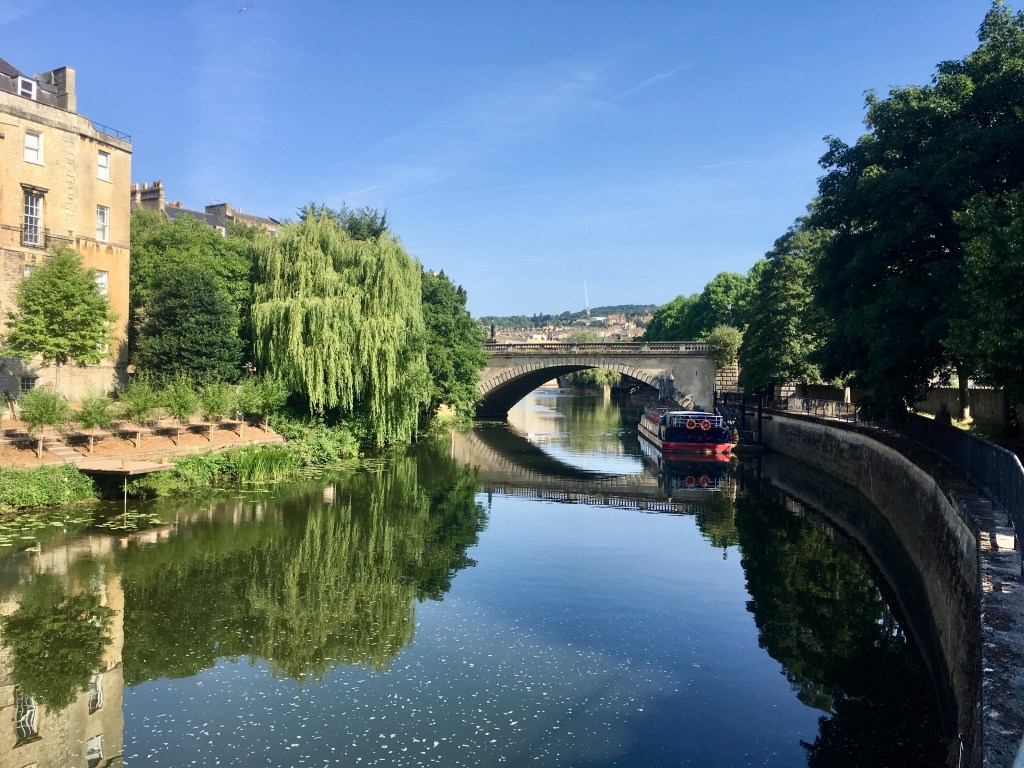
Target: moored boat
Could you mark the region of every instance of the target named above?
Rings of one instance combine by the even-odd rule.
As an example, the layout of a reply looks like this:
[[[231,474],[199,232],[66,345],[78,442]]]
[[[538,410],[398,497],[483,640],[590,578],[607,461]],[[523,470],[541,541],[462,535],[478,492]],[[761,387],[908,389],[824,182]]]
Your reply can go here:
[[[730,431],[725,425],[722,417],[712,413],[700,411],[674,410],[661,407],[646,408],[638,426],[639,435],[664,454],[701,452],[708,453],[727,453],[731,451]]]

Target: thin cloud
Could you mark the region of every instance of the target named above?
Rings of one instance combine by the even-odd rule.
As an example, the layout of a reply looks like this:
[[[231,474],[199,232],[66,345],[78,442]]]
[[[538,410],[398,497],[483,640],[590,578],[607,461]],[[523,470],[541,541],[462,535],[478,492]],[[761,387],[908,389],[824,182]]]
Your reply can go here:
[[[38,11],[42,6],[43,2],[23,2],[17,4],[0,6],[0,27],[16,22]]]
[[[622,99],[646,89],[660,82],[671,78],[681,71],[690,68],[691,64],[680,64],[667,71],[654,75],[640,82],[617,95],[614,99]]]

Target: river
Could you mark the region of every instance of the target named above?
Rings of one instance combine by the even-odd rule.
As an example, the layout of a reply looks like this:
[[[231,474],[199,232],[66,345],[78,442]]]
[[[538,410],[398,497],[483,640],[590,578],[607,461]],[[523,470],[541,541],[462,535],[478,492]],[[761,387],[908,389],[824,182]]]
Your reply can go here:
[[[948,694],[932,682],[943,677],[922,619],[902,616],[898,588],[881,582],[871,557],[827,516],[770,484],[760,458],[663,466],[640,449],[631,406],[540,389],[512,411],[508,424],[480,424],[469,433],[363,462],[356,468],[276,486],[130,505],[129,515],[112,508],[105,528],[87,521],[32,533],[0,555],[3,624],[0,696],[8,724],[0,741],[0,766],[114,765],[361,766],[939,766],[948,748]]]

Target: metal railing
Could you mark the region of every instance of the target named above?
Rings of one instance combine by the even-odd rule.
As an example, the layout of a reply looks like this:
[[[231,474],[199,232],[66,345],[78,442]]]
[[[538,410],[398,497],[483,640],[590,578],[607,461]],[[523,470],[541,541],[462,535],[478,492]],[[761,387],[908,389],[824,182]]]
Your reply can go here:
[[[820,400],[809,398],[792,397],[788,398],[776,398],[767,402],[767,407],[771,410],[781,412],[798,413],[851,423],[858,423],[858,412],[856,404],[829,400]]]
[[[94,130],[107,135],[126,142],[131,143],[131,136],[118,130],[94,121],[90,121]]]
[[[703,342],[630,342],[579,343],[567,342],[540,342],[536,343],[486,343],[486,350],[492,354],[518,354],[609,353],[630,354],[648,352],[680,352],[690,354],[708,354],[708,345]]]
[[[1024,529],[1024,469],[1018,456],[1010,451],[955,427],[917,415],[912,415],[907,426],[909,436],[956,467],[968,480],[981,489],[1008,512],[1018,540],[1016,545],[1020,549],[1020,537]]]

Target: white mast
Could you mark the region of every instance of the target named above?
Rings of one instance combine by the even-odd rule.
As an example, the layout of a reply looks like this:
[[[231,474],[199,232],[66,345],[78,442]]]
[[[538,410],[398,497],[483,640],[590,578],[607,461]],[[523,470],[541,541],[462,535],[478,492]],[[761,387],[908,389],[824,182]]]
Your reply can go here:
[[[590,317],[589,298],[588,296],[587,285],[585,278],[584,280],[585,300],[586,314],[588,318]]]

